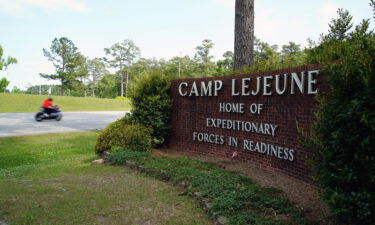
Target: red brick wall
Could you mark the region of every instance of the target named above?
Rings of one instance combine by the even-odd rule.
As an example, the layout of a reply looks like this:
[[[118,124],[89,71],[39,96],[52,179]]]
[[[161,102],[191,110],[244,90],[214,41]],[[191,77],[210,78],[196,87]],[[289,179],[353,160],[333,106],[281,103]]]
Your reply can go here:
[[[193,79],[181,79],[173,80],[171,84],[171,95],[173,102],[171,123],[172,125],[170,141],[170,147],[177,150],[193,152],[214,157],[223,157],[230,158],[235,150],[239,156],[237,160],[247,162],[266,169],[280,172],[307,182],[312,182],[309,178],[311,171],[306,167],[303,159],[310,155],[300,147],[297,140],[299,135],[296,125],[297,124],[306,130],[314,121],[314,113],[316,105],[315,95],[307,94],[301,94],[297,89],[295,94],[290,94],[290,84],[287,90],[283,95],[272,94],[271,96],[265,96],[261,94],[253,96],[232,96],[232,79],[237,79],[237,89],[239,89],[241,78],[251,78],[250,85],[255,85],[256,81],[256,77],[290,73],[294,72],[299,74],[303,71],[321,70],[321,65],[306,65],[306,66],[291,68],[275,71],[265,72],[246,75],[237,75],[222,77],[216,77]],[[206,127],[206,118],[214,118],[246,121],[258,123],[265,123],[278,125],[274,136],[229,129]],[[195,81],[198,85],[198,90],[201,81],[209,81],[222,80],[223,86],[218,95],[219,96],[180,96],[179,91],[179,86],[181,82],[187,82],[189,86]],[[281,159],[254,151],[245,150],[243,147],[243,140],[251,140],[255,143],[260,142],[294,150],[294,161]],[[226,137],[224,145],[201,142],[193,140],[193,132],[213,134]],[[245,107],[245,113],[219,112],[219,103],[244,103]],[[322,72],[320,71],[315,87],[319,88],[319,94],[323,94],[329,91],[329,87],[323,76]],[[263,104],[263,109],[260,114],[253,114],[249,112],[249,108],[252,103]],[[228,146],[228,136],[237,137],[239,141],[238,147]],[[305,81],[305,88],[307,88],[307,78]],[[272,91],[274,84],[272,80],[271,85]],[[189,89],[184,87],[184,91]]]

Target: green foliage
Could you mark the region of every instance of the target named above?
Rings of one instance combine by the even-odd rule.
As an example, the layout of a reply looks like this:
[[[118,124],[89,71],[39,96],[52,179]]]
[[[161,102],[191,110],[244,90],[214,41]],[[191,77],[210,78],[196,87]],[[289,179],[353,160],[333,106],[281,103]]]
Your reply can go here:
[[[141,77],[156,73],[160,73],[171,79],[178,78],[187,78],[221,76],[234,73],[233,69],[233,52],[227,50],[223,55],[223,59],[215,61],[211,53],[214,46],[213,42],[207,39],[203,40],[201,44],[196,47],[194,57],[186,56],[175,56],[168,60],[152,58],[140,58],[140,50],[132,41],[128,39],[104,49],[106,57],[100,58],[89,59],[81,55],[73,43],[67,37],[53,40],[50,53],[44,49],[44,53],[54,64],[56,68],[56,74],[41,74],[44,78],[60,80],[63,84],[52,87],[52,94],[56,94],[74,96],[89,96],[103,98],[114,98],[117,96],[123,96],[128,97],[128,91]],[[291,42],[287,45],[283,45],[279,52],[277,45],[270,45],[257,39],[255,43],[255,65],[250,68],[246,68],[242,71],[236,71],[235,73],[248,73],[271,70],[301,65],[305,63],[305,52],[301,50],[300,45]],[[26,91],[29,93],[38,94],[39,89],[35,86]],[[116,70],[114,74],[109,73],[108,66]],[[47,89],[42,86],[42,93],[45,93]],[[69,52],[64,56],[60,55],[64,52]]]
[[[14,86],[11,92],[11,93],[16,94],[22,94],[23,92],[21,89],[16,86]]]
[[[95,151],[98,155],[106,151],[112,151],[116,152],[122,149],[122,151],[128,150],[135,151],[150,151],[152,146],[151,140],[150,130],[142,125],[136,124],[132,124],[132,119],[127,116],[119,120],[110,124],[99,136],[95,147]]]
[[[79,53],[78,49],[71,40],[65,37],[60,38],[55,38],[52,42],[50,49],[50,52],[43,48],[43,54],[47,57],[49,61],[52,61],[55,68],[55,74],[40,74],[41,77],[54,80],[59,80],[63,89],[70,92],[81,85],[82,85],[82,81],[77,80],[81,77],[86,77],[88,74],[88,70],[85,57]]]
[[[284,45],[282,46],[281,55],[281,64],[286,67],[300,66],[301,65],[305,64],[306,62],[305,54],[301,48],[301,46],[290,41],[288,45]]]
[[[293,42],[289,42],[287,45],[283,45],[280,52],[277,45],[271,45],[258,39],[255,39],[254,50],[254,63],[252,67],[245,66],[240,70],[234,71],[235,74],[247,74],[257,72],[263,72],[273,70],[277,70],[291,67],[300,66],[306,64],[306,54],[304,50],[297,44]],[[233,71],[229,71],[229,75],[233,75]]]
[[[121,96],[125,95],[124,94],[124,89],[123,85],[124,79],[124,74],[125,76],[126,74],[127,78],[129,77],[129,67],[133,64],[136,59],[140,57],[140,49],[135,44],[132,40],[127,39],[123,41],[124,42],[114,44],[109,48],[105,48],[104,50],[106,54],[107,55],[111,57],[109,58],[104,57],[104,61],[105,61],[112,67],[116,69],[116,73],[118,74],[121,79]],[[128,79],[127,79],[126,83],[126,87],[127,87],[129,86],[128,83]],[[126,94],[128,90],[126,89]],[[126,96],[127,98],[127,93]]]
[[[352,31],[351,17],[348,12],[340,9],[338,13],[340,18],[332,20],[329,34],[322,37],[320,44],[309,51],[308,57],[311,62],[324,63],[324,73],[328,80],[331,88],[331,93],[325,98],[320,99],[320,105],[317,112],[317,120],[311,129],[311,134],[302,142],[305,148],[311,151],[315,156],[310,162],[316,173],[316,179],[323,189],[323,199],[327,202],[336,218],[341,222],[352,224],[371,225],[375,220],[375,110],[375,36],[373,31],[369,31],[369,21],[365,20]]]
[[[91,60],[90,59],[87,61],[89,74],[92,78],[92,80],[90,80],[88,84],[88,88],[91,89],[91,94],[94,98],[96,95],[96,93],[95,92],[97,88],[98,82],[104,75],[109,73],[106,68],[105,64],[101,59],[95,58]]]
[[[10,82],[4,77],[0,80],[0,92],[5,92],[7,87],[8,86]]]
[[[3,58],[3,49],[1,45],[0,46],[0,71],[4,69],[4,68],[7,69],[7,68],[10,64],[14,64],[18,62],[17,61],[15,58],[8,56],[8,58],[7,59]]]
[[[169,95],[170,83],[169,79],[159,73],[154,73],[138,79],[131,92],[132,116],[135,122],[143,125],[152,129],[152,135],[155,139],[156,145],[160,145],[167,144],[170,126],[169,122],[170,120],[171,100]]]
[[[232,71],[234,67],[234,53],[230,51],[226,51],[223,55],[224,59],[222,60],[218,60],[217,63],[218,69],[218,73],[225,73],[227,71]]]
[[[115,98],[118,94],[118,90],[119,86],[118,79],[115,75],[111,74],[105,74],[98,82],[95,87],[95,96],[102,98]]]
[[[197,161],[184,158],[169,158],[149,155],[151,154],[126,151],[127,152],[117,152],[110,155],[109,160],[111,164],[116,164],[120,165],[127,161],[131,161],[143,167],[147,173],[160,179],[170,181],[171,183],[185,187],[189,196],[199,192],[197,197],[201,199],[206,199],[212,207],[208,210],[211,216],[217,213],[228,218],[230,224],[311,224],[311,221],[305,219],[299,211],[294,210],[288,200],[280,197],[280,191],[276,189],[261,187],[252,182],[249,178],[243,177],[233,172],[229,172],[218,168],[215,164]],[[285,215],[280,217],[276,215]]]
[[[213,48],[214,44],[211,40],[206,39],[202,41],[202,45],[196,47],[195,49],[196,51],[194,59],[196,60],[198,67],[197,66],[198,71],[201,75],[201,77],[211,76],[215,73],[216,69],[216,64],[212,61],[213,57],[210,54],[211,49]]]
[[[111,57],[110,59],[108,58],[104,58],[104,60],[108,63],[114,68],[121,70],[125,67],[129,67],[134,61],[134,60],[140,56],[140,51],[139,49],[132,40],[127,39],[120,43],[116,43],[109,48],[104,49],[105,53]]]

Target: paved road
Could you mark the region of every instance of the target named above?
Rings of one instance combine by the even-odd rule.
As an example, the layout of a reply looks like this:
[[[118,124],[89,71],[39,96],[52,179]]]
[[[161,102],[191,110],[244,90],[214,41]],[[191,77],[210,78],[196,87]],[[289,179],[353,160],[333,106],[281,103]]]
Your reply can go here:
[[[96,111],[92,112],[63,112],[63,117],[61,121],[51,120],[44,120],[41,122],[36,122],[34,118],[35,113],[0,113],[0,137],[16,136],[49,133],[59,133],[83,131],[91,131],[104,129],[108,124],[124,116],[126,112],[122,111]]]

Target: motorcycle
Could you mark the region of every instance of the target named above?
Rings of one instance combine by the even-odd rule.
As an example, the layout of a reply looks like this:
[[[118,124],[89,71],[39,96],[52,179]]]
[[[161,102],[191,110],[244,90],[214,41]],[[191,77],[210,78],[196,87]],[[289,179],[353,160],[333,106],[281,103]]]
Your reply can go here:
[[[45,119],[55,119],[56,121],[60,121],[62,118],[62,114],[60,109],[57,105],[54,109],[55,109],[55,112],[49,114],[47,113],[45,108],[41,107],[39,108],[40,112],[38,112],[35,116],[35,120],[39,122],[40,122]]]

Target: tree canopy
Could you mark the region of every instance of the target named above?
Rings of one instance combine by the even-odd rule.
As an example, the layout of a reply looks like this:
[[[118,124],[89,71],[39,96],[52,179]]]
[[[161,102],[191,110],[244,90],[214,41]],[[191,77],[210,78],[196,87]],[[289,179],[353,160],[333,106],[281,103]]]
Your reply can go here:
[[[54,80],[59,80],[63,89],[71,91],[78,83],[77,78],[81,76],[86,72],[84,67],[85,60],[77,48],[72,41],[65,37],[55,38],[52,42],[50,48],[50,52],[43,48],[43,54],[47,57],[49,61],[53,62],[55,69],[55,74],[46,74],[40,73],[41,77]]]
[[[140,49],[135,44],[132,40],[127,39],[123,41],[124,42],[114,44],[109,48],[104,48],[105,54],[110,57],[108,58],[104,57],[104,61],[106,61],[109,65],[111,67],[115,68],[121,79],[121,96],[125,95],[124,94],[124,86],[123,88],[124,80],[124,76],[125,74],[127,79],[126,86],[128,88],[129,68],[136,59],[140,57]],[[128,90],[126,87],[126,94]]]
[[[3,57],[4,52],[2,47],[0,44],[0,71],[4,69],[8,69],[7,68],[9,65],[17,63],[17,59],[9,56],[6,58]]]

